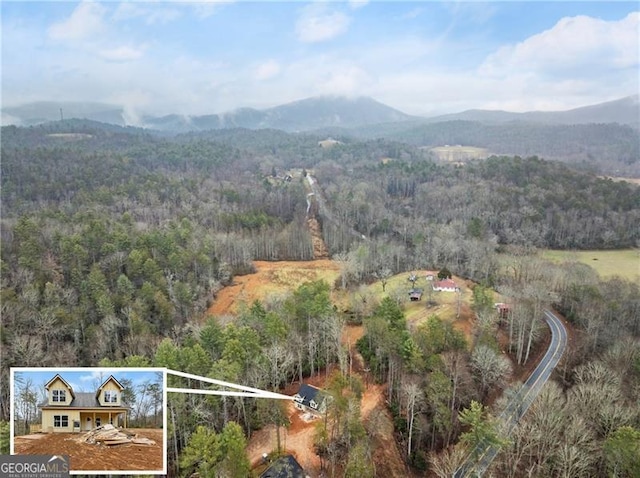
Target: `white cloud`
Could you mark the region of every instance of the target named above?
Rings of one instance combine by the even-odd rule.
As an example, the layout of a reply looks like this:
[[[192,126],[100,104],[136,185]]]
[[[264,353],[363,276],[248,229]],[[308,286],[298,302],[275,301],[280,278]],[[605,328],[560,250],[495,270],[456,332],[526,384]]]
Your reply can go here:
[[[130,20],[132,19],[143,18],[146,24],[150,25],[159,24],[165,24],[180,17],[182,13],[174,8],[169,8],[156,4],[151,5],[144,3],[122,2],[118,6],[112,17],[117,21]]]
[[[103,18],[106,12],[106,8],[100,4],[92,1],[84,0],[77,6],[68,19],[58,23],[54,23],[48,30],[49,35],[52,39],[59,40],[80,40],[98,34],[104,29]]]
[[[369,3],[369,0],[349,0],[348,3],[350,8],[353,10],[359,9],[365,6]]]
[[[399,16],[398,18],[403,19],[409,20],[417,18],[425,12],[425,8],[423,7],[415,7],[409,11]]]
[[[90,374],[80,376],[79,379],[81,382],[85,382],[97,380],[103,380],[106,378],[104,372],[95,370],[92,370]]]
[[[120,47],[102,50],[98,53],[100,57],[109,61],[123,62],[136,60],[141,58],[144,54],[146,46],[137,47],[127,46],[120,46]]]
[[[142,126],[143,122],[141,113],[150,105],[153,103],[153,97],[148,90],[136,89],[131,89],[127,90],[121,91],[120,90],[108,96],[107,101],[113,104],[122,105],[124,110],[123,119],[127,125]]]
[[[313,4],[304,8],[296,24],[296,33],[299,40],[306,43],[323,42],[334,38],[346,32],[350,22],[350,18],[345,14],[336,10],[331,11],[326,4]]]
[[[199,0],[195,1],[191,0],[177,0],[189,5],[193,6],[195,12],[199,18],[204,19],[209,17],[215,14],[220,8],[224,6],[235,2],[235,0]]]
[[[280,64],[276,60],[271,59],[262,63],[258,65],[255,71],[255,78],[258,80],[266,80],[274,77],[278,75],[281,70]]]
[[[639,39],[640,13],[634,12],[619,21],[606,21],[585,16],[567,17],[562,19],[552,28],[530,37],[518,44],[505,46],[488,57],[480,69],[480,73],[492,76],[500,76],[515,71],[522,71],[534,72],[541,75],[561,75],[571,71],[575,72],[582,71],[590,75],[596,71],[629,68],[639,65]]]
[[[354,65],[346,65],[346,66],[333,68],[317,84],[317,88],[321,94],[338,95],[352,96],[361,95],[368,89],[372,82],[371,77],[362,69]]]

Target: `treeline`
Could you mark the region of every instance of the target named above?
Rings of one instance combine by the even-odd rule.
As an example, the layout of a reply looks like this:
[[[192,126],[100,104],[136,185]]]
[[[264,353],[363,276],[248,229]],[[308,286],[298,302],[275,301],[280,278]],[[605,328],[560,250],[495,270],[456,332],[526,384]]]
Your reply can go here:
[[[472,308],[476,319],[470,342],[448,322],[433,316],[418,326],[408,327],[402,305],[408,298],[391,294],[377,305],[367,297],[368,310],[362,314],[366,333],[357,345],[371,371],[386,386],[399,446],[413,470],[427,470],[441,478],[451,477],[477,443],[493,441],[503,449],[492,469],[499,476],[522,477],[533,473],[542,476],[633,476],[637,473],[640,448],[640,409],[636,406],[640,386],[640,315],[638,311],[640,292],[638,285],[621,279],[599,280],[588,267],[577,264],[553,265],[523,250],[512,250],[501,258],[501,275],[495,287],[509,303],[509,312],[501,316],[494,308],[494,294],[482,285],[474,286]],[[563,359],[549,384],[511,437],[504,435],[495,420],[522,384],[512,376],[540,353],[540,345],[549,332],[542,319],[542,311],[550,306],[564,312],[576,328],[570,332],[571,341]]]
[[[492,157],[483,161],[475,161],[463,167],[437,165],[429,161],[393,161],[351,168],[341,167],[332,162],[318,164],[315,170],[333,214],[366,236],[396,238],[413,248],[415,255],[430,254],[434,236],[442,236],[448,228],[451,241],[477,239],[483,242],[564,249],[591,249],[634,247],[640,238],[640,233],[635,225],[640,221],[640,187],[626,182],[616,182],[573,171],[558,163],[537,158]],[[331,237],[327,237],[328,245],[332,249]]]
[[[603,124],[587,124],[567,125],[524,122],[514,122],[498,124],[489,124],[471,121],[456,120],[410,127],[401,130],[395,125],[386,130],[369,132],[364,128],[357,131],[363,138],[370,138],[372,134],[381,135],[389,139],[417,146],[431,147],[449,145],[463,145],[486,148],[497,154],[528,156],[536,155],[569,163],[595,172],[622,175],[637,175],[640,171],[640,144],[638,130],[630,126],[613,123]]]
[[[243,309],[234,322],[224,326],[215,318],[211,317],[199,325],[195,322],[176,328],[171,338],[164,338],[153,351],[116,360],[104,359],[99,363],[103,366],[156,366],[262,389],[276,391],[290,382],[323,372],[334,365],[345,374],[348,368],[347,353],[341,343],[342,320],[336,313],[330,300],[328,284],[321,282],[303,284],[282,300],[267,306],[257,301]],[[278,401],[248,398],[189,394],[170,394],[167,411],[169,424],[168,436],[169,468],[171,476],[189,476],[196,471],[203,473],[237,465],[240,469],[223,476],[247,476],[249,464],[244,453],[246,436],[268,424],[280,427],[288,425],[287,413]],[[223,445],[215,437],[216,433],[224,435],[234,429],[233,459],[228,461],[228,448],[225,453],[202,453],[202,445],[212,450]],[[183,388],[196,388],[203,383],[170,375],[167,386]]]
[[[82,131],[92,137],[69,140],[49,137],[49,128],[3,128],[1,252],[2,264],[2,382],[7,384],[9,366],[56,366],[95,365],[100,358],[116,359],[154,350],[160,340],[188,320],[202,315],[219,289],[230,283],[234,275],[253,271],[253,260],[312,259],[312,241],[306,225],[306,192],[302,182],[268,181],[253,158],[225,145],[204,141],[182,145],[143,135],[130,136],[130,144],[122,145],[127,133],[87,129]],[[8,417],[8,400],[2,399],[2,417]],[[1,387],[5,398],[9,387]]]
[[[398,439],[407,462],[417,469],[446,470],[459,458],[458,438],[468,443],[470,428],[485,424],[476,405],[508,385],[513,364],[527,364],[544,332],[540,310],[553,304],[586,334],[568,354],[558,376],[567,405],[561,411],[565,426],[576,403],[604,415],[609,425],[586,434],[557,432],[567,450],[581,447],[580,436],[589,436],[589,449],[601,453],[587,460],[587,470],[607,471],[617,439],[640,428],[633,395],[639,388],[635,364],[608,387],[620,414],[611,416],[602,401],[571,398],[593,374],[582,366],[590,361],[637,363],[640,309],[638,285],[621,280],[600,281],[580,265],[550,266],[530,254],[534,247],[583,248],[633,247],[640,238],[640,191],[635,185],[599,179],[538,158],[494,157],[459,167],[431,162],[420,149],[388,141],[348,142],[324,150],[310,137],[261,134],[243,149],[246,132],[232,131],[167,139],[83,125],[85,137],[62,140],[45,127],[3,129],[1,250],[2,286],[2,376],[0,420],[9,418],[8,371],[10,366],[155,365],[271,390],[333,368],[339,371],[327,382],[336,403],[316,443],[325,468],[335,475],[370,476],[376,431],[361,423],[358,407],[363,385],[347,373],[351,358],[340,341],[343,320],[328,297],[332,286],[353,290],[349,311],[354,321],[363,322],[366,334],[358,346],[376,380],[386,385]],[[243,436],[269,423],[286,427],[285,412],[258,400],[180,395],[170,397],[170,457],[172,474],[245,473],[245,460],[224,460],[244,447]],[[316,205],[326,244],[342,268],[338,284],[305,283],[289,296],[250,306],[229,326],[215,319],[200,321],[217,292],[237,275],[252,271],[253,260],[312,259],[313,253],[306,220],[308,190],[303,178],[282,179],[291,167],[312,169],[320,184]],[[473,306],[478,326],[469,342],[447,322],[435,316],[416,328],[408,328],[402,307],[407,291],[379,301],[363,293],[361,285],[402,271],[441,268],[444,264],[455,274],[477,281]],[[516,473],[561,474],[558,454],[549,462],[515,450]],[[500,321],[495,313],[489,285],[511,300],[512,312]],[[203,445],[214,452],[200,463],[193,455]],[[615,360],[607,358],[626,337],[633,337]],[[508,338],[506,359],[496,338],[499,332]],[[526,450],[548,446],[527,441]],[[186,385],[177,378],[171,386]]]

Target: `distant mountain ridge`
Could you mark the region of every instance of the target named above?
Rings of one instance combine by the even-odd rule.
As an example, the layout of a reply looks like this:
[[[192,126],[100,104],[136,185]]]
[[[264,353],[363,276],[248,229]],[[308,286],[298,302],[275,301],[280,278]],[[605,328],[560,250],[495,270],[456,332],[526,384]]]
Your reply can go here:
[[[428,118],[411,116],[368,97],[349,98],[336,96],[313,97],[265,109],[243,108],[219,114],[189,116],[174,114],[159,117],[148,115],[131,122],[124,108],[117,105],[100,103],[40,102],[2,109],[3,124],[15,124],[26,126],[63,119],[78,118],[123,126],[132,125],[173,133],[231,128],[264,129],[278,129],[290,132],[338,128],[342,130],[359,129],[381,125],[377,129],[382,131],[411,125],[459,120],[475,121],[485,123],[530,122],[553,124],[617,123],[640,127],[640,104],[638,94],[612,101],[565,111],[547,112],[536,111],[521,113],[492,110],[471,110]]]
[[[615,123],[632,125],[636,127],[640,125],[640,95],[634,95],[611,101],[564,111],[534,111],[519,113],[497,110],[488,110],[476,109],[468,110],[458,113],[442,115],[428,118],[428,122],[440,122],[458,120],[474,121],[485,123],[502,123],[515,121],[554,124],[568,124]]]
[[[15,124],[21,126],[30,126],[63,119],[84,119],[123,126],[127,124],[125,112],[121,106],[96,102],[69,102],[41,101],[18,106],[2,108],[2,124]]]
[[[350,98],[326,96],[310,98],[262,110],[244,108],[220,114],[197,116],[186,116],[172,115],[161,117],[145,117],[143,120],[146,127],[164,130],[187,131],[229,128],[266,129],[277,129],[290,132],[311,130],[327,127],[337,127],[350,128],[382,123],[404,122],[415,118],[367,97]]]

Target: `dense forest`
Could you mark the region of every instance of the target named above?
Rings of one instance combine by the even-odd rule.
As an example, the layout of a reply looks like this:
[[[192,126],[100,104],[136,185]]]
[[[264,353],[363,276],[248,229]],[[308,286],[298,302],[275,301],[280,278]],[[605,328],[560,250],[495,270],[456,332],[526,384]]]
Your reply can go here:
[[[271,131],[230,130],[161,137],[146,132],[70,121],[29,128],[2,128],[2,201],[1,240],[2,296],[0,420],[9,420],[9,366],[158,366],[270,390],[332,370],[327,388],[335,400],[316,442],[327,476],[383,476],[383,466],[372,467],[375,433],[359,418],[359,402],[364,383],[349,372],[348,354],[339,338],[346,321],[361,323],[366,333],[357,346],[377,383],[385,384],[397,442],[410,476],[450,476],[465,456],[465,448],[495,433],[494,417],[518,383],[512,383],[516,368],[528,365],[547,334],[540,317],[542,309],[553,306],[575,327],[575,340],[554,377],[510,438],[501,437],[502,451],[494,465],[497,476],[638,476],[640,441],[640,294],[639,285],[620,278],[602,280],[580,263],[555,266],[536,257],[535,248],[608,249],[639,247],[640,187],[605,179],[536,157],[495,156],[461,165],[438,162],[416,146],[395,141],[347,139],[331,148],[318,147],[319,136]],[[287,426],[286,414],[278,404],[254,399],[171,395],[169,403],[169,475],[248,476],[250,464],[244,453],[247,437],[265,425]],[[331,289],[341,288],[356,294],[360,285],[406,271],[444,268],[476,283],[472,303],[477,324],[470,340],[435,314],[417,328],[408,327],[401,298],[370,299],[346,314],[331,302]],[[231,322],[212,317],[201,320],[217,293],[237,276],[252,272],[254,260],[312,260],[315,254],[307,223],[309,186],[314,188],[314,207],[328,251],[342,266],[338,284],[305,283],[278,300],[252,303]],[[505,318],[494,314],[494,290],[509,298],[512,308]],[[508,354],[502,354],[498,331],[508,334]],[[211,450],[204,460],[197,450]]]
[[[417,146],[428,147],[448,145],[464,145],[485,148],[496,154],[528,156],[537,155],[571,164],[572,166],[602,174],[617,175],[637,175],[640,171],[640,145],[637,127],[612,123],[570,124],[550,124],[527,121],[512,121],[499,124],[488,122],[461,120],[450,120],[426,124],[396,123],[348,129],[328,129],[323,131],[336,135],[346,135],[366,139],[381,137]]]

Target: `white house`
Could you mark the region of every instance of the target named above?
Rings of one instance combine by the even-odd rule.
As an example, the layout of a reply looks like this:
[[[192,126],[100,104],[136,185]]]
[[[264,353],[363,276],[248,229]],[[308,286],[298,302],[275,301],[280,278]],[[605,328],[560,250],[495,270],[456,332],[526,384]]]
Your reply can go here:
[[[455,292],[459,290],[459,288],[453,280],[449,279],[446,279],[438,281],[434,281],[432,285],[433,290],[436,291]]]

